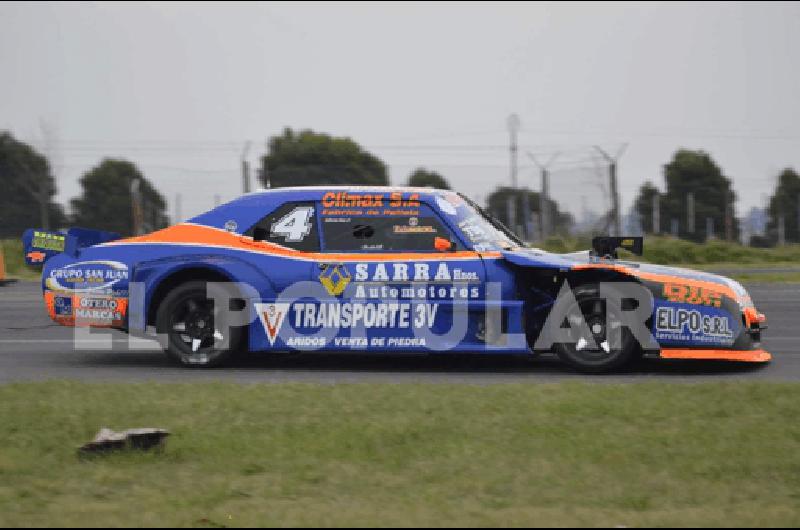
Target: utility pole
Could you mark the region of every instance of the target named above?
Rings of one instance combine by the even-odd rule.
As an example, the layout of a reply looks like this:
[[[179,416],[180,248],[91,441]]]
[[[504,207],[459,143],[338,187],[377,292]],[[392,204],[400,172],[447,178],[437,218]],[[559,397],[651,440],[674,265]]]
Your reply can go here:
[[[693,192],[689,192],[687,195],[687,232],[693,235],[695,232],[695,198]]]
[[[733,238],[733,215],[732,192],[725,192],[725,237],[727,241],[731,241]]]
[[[610,187],[612,203],[611,218],[611,222],[613,229],[613,235],[617,236],[621,236],[620,201],[617,180],[617,164],[619,159],[627,148],[627,144],[623,144],[614,157],[609,154],[598,146],[593,146],[609,164],[609,169]]]
[[[518,186],[517,177],[517,137],[521,122],[519,116],[514,113],[509,116],[507,120],[507,124],[510,135],[510,164],[511,184],[513,189],[516,190]]]
[[[554,153],[545,164],[540,163],[538,159],[530,152],[526,152],[530,159],[539,167],[541,176],[541,189],[539,199],[540,225],[541,235],[542,242],[550,235],[552,227],[550,209],[549,178],[549,173],[548,169],[553,163],[560,153]]]
[[[652,219],[652,225],[653,233],[656,235],[660,234],[660,193],[653,194]]]
[[[265,143],[265,148],[264,155],[261,159],[261,163],[260,167],[258,171],[258,177],[261,182],[266,189],[271,189],[271,180],[268,169],[267,164],[267,158],[270,153],[270,145],[268,139]]]
[[[246,194],[250,192],[250,172],[249,161],[247,160],[247,156],[249,152],[251,146],[251,142],[247,141],[244,146],[244,148],[241,157],[241,164],[243,184],[243,193]]]
[[[784,246],[786,243],[785,217],[782,212],[781,213],[778,220],[778,246]]]

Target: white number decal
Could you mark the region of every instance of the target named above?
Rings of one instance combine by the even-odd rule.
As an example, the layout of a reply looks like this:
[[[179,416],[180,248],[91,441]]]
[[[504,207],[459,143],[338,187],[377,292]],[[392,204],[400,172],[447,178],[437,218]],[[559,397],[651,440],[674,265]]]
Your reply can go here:
[[[271,225],[271,236],[283,236],[286,242],[301,242],[311,233],[312,229],[311,219],[314,212],[314,206],[306,206],[296,208]]]

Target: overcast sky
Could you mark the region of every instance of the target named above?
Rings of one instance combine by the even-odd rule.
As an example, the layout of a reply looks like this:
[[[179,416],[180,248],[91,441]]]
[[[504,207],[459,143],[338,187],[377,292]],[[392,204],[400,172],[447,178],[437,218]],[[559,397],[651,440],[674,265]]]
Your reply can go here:
[[[525,152],[563,153],[553,175],[554,198],[578,214],[583,203],[598,211],[604,204],[602,172],[592,166],[590,145],[599,144],[612,151],[629,143],[620,161],[620,185],[626,211],[643,181],[650,178],[663,187],[661,167],[678,147],[708,150],[735,183],[739,215],[771,193],[777,173],[785,166],[800,167],[800,4],[389,4],[0,4],[0,127],[49,151],[56,167],[61,201],[79,194],[78,177],[107,155],[135,161],[171,202],[181,192],[183,218],[213,207],[215,194],[225,201],[240,193],[239,158],[245,141],[252,140],[251,161],[263,152],[265,139],[287,127],[312,129],[354,139],[388,162],[393,183],[402,184],[416,165],[438,170],[458,189],[481,201],[495,185],[509,182],[506,118],[515,111],[520,117],[520,183],[538,190],[539,180]]]

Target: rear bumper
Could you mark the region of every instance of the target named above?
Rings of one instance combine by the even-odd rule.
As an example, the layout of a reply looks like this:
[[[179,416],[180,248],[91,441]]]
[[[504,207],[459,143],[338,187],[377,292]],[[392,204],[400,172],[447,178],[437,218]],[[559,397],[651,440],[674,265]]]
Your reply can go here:
[[[762,349],[747,350],[695,349],[685,349],[665,348],[660,350],[660,357],[666,359],[716,360],[758,363],[763,363],[770,362],[772,358],[771,354]]]

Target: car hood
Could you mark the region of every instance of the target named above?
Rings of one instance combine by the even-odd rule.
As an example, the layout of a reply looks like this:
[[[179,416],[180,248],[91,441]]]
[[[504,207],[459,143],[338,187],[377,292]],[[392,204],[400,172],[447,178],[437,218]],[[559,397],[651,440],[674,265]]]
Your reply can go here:
[[[558,269],[564,272],[571,271],[595,269],[606,269],[646,280],[666,283],[672,281],[687,281],[720,286],[724,290],[730,289],[737,299],[746,299],[750,297],[741,284],[729,278],[715,274],[676,267],[618,260],[599,259],[594,257],[587,251],[565,254],[556,254],[533,248],[526,248],[503,251],[502,255],[509,262],[520,267],[532,267]]]

